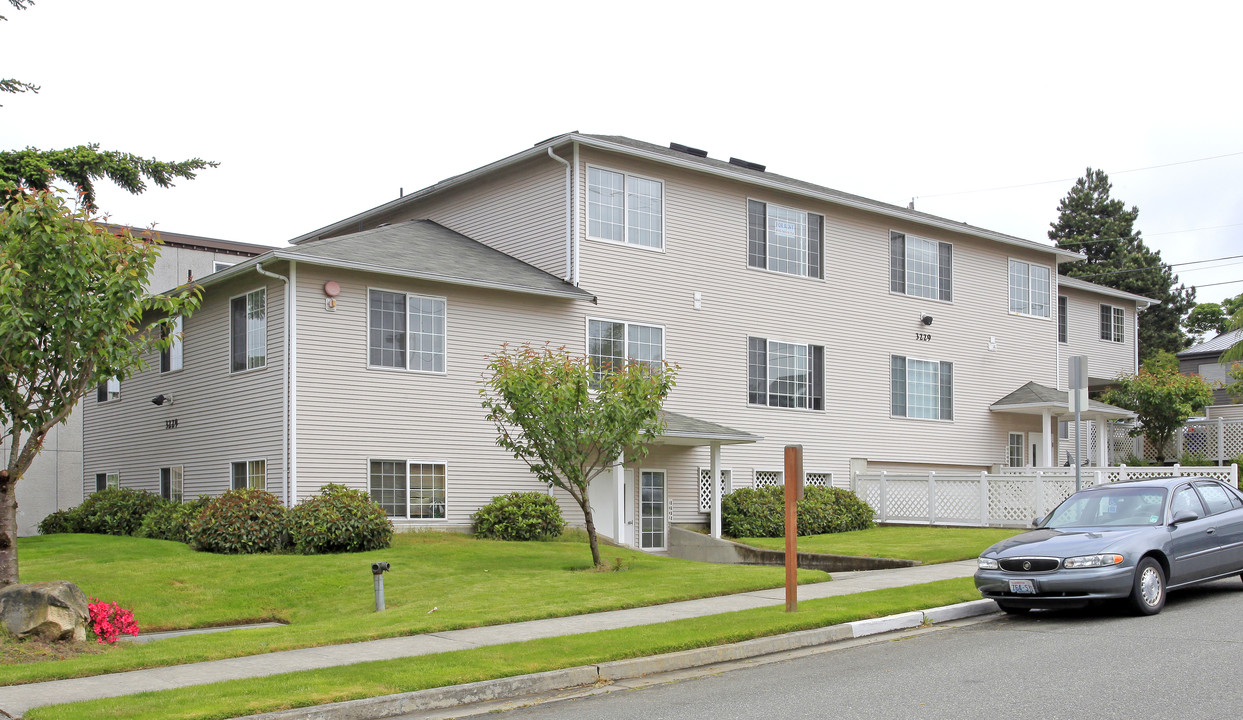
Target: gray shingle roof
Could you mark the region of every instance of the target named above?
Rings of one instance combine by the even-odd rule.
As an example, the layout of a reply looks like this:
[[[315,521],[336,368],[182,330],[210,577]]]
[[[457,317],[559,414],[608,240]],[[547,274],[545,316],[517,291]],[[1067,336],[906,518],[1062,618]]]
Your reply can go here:
[[[1070,412],[1068,391],[1048,387],[1030,380],[1029,382],[992,404],[989,409],[1004,411],[1009,409],[1045,406],[1052,411]],[[1134,413],[1129,410],[1094,400],[1089,400],[1087,411],[1125,417],[1134,417]]]
[[[661,437],[711,441],[718,441],[729,444],[758,442],[764,438],[746,432],[737,430],[712,422],[695,418],[675,412],[664,410],[663,414],[666,422],[666,428]]]
[[[1235,344],[1243,340],[1243,330],[1233,330],[1222,334],[1177,353],[1177,357],[1186,357],[1204,355],[1217,355],[1228,349]]]
[[[559,297],[594,300],[593,295],[553,275],[429,220],[412,220],[347,235],[324,239],[276,251],[275,256],[286,259],[464,285]]]

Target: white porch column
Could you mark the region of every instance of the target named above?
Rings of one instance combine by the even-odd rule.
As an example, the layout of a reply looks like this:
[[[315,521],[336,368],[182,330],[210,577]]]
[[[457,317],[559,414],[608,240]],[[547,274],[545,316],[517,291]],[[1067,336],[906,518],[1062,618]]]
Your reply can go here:
[[[1042,410],[1042,445],[1041,449],[1042,453],[1043,466],[1047,467],[1056,466],[1056,460],[1053,456],[1052,443],[1052,439],[1057,431],[1056,423],[1050,423],[1053,418],[1050,410]]]
[[[714,538],[721,539],[721,482],[720,459],[720,442],[712,442],[710,446],[710,478],[711,506],[710,535]]]
[[[617,459],[613,467],[615,498],[615,526],[617,530],[614,540],[624,546],[632,546],[632,538],[627,532],[625,520],[624,452]]]
[[[1110,431],[1106,418],[1102,415],[1094,418],[1097,430],[1097,460],[1096,464],[1098,468],[1108,467],[1108,448],[1111,442],[1109,435]]]

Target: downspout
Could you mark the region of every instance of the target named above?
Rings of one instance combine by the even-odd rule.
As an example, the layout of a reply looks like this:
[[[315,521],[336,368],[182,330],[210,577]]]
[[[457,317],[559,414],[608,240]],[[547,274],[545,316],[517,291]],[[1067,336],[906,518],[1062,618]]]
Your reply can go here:
[[[572,146],[573,151],[573,263],[572,284],[577,287],[580,280],[581,232],[580,209],[581,205],[580,198],[580,191],[581,181],[580,177],[579,144],[575,141]]]
[[[289,370],[291,359],[290,351],[291,323],[290,311],[291,287],[289,278],[263,269],[261,263],[256,263],[255,269],[258,274],[282,281],[285,287],[285,314],[283,347],[286,363],[286,375],[282,384],[282,457],[285,476],[283,487],[282,500],[286,507],[290,507],[289,429],[290,425],[289,400],[290,396],[289,379]]]
[[[572,185],[571,164],[553,152],[553,148],[549,147],[546,152],[553,159],[565,165],[566,199],[566,262],[565,281],[570,282],[573,277],[573,261],[572,218]]]

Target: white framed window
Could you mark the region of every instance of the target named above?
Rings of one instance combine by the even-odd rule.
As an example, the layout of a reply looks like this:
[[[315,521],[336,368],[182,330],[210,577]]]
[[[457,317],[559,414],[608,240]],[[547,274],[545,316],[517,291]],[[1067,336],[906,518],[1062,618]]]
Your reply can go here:
[[[891,416],[926,419],[953,420],[953,363],[891,355]]]
[[[824,372],[824,347],[819,345],[793,343],[757,337],[748,337],[747,363],[748,367],[748,404],[775,407],[820,410],[825,409]]]
[[[1010,293],[1010,312],[1020,314],[1046,318],[1050,317],[1050,270],[1047,266],[1037,265],[1022,261],[1011,259],[1009,263]]]
[[[1125,312],[1123,308],[1104,304],[1100,304],[1100,339],[1117,343],[1124,343]]]
[[[114,376],[99,384],[97,388],[97,402],[108,402],[120,399],[121,389],[120,379]]]
[[[219,272],[232,266],[236,263],[230,263],[218,261],[213,261],[213,272]]]
[[[1068,440],[1070,437],[1070,429],[1071,421],[1058,421],[1058,440]]]
[[[180,503],[183,499],[183,466],[173,466],[160,469],[160,494],[163,498]]]
[[[825,218],[821,215],[754,200],[748,200],[748,266],[782,273],[822,279],[824,270],[823,234]]]
[[[1007,457],[1007,465],[1010,467],[1025,467],[1025,437],[1023,433],[1019,432],[1008,432]]]
[[[621,369],[629,362],[635,362],[653,369],[659,369],[664,363],[664,327],[589,318],[587,322],[587,354],[593,366],[593,381],[598,382],[607,374],[616,369]]]
[[[231,489],[266,489],[266,459],[255,459],[251,460],[235,461],[231,463]]]
[[[1058,339],[1060,343],[1068,343],[1069,327],[1069,321],[1068,298],[1065,296],[1058,296]]]
[[[589,238],[621,243],[659,250],[663,249],[663,182],[656,180],[588,165],[588,188],[587,209]]]
[[[446,464],[437,462],[374,459],[369,461],[369,486],[372,499],[383,508],[389,517],[408,519],[433,519],[442,520],[446,518]]]
[[[445,373],[447,366],[447,300],[443,297],[422,295],[374,289],[369,292],[368,366],[395,368],[427,373]]]
[[[952,244],[890,231],[890,253],[891,291],[913,296],[952,302]]]
[[[267,330],[266,325],[266,288],[260,288],[238,296],[231,298],[230,316],[231,358],[231,372],[238,372],[265,367]]]
[[[171,333],[173,338],[172,345],[168,348],[161,351],[160,368],[161,373],[173,372],[181,370],[183,366],[183,318],[179,316],[175,318]],[[161,333],[162,338],[167,339],[169,335],[169,330],[162,328]]]
[[[95,490],[98,491],[108,488],[117,489],[120,487],[119,473],[113,472],[96,473],[95,478]]]

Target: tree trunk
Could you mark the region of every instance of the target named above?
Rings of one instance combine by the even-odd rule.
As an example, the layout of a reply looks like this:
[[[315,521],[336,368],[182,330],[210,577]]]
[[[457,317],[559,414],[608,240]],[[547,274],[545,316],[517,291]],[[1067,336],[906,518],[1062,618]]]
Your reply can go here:
[[[15,489],[16,478],[11,479],[8,470],[0,470],[0,588],[18,583],[17,530],[16,512],[17,508]]]
[[[583,493],[583,498],[580,502],[580,506],[583,510],[585,521],[585,525],[589,538],[589,543],[592,555],[593,563],[594,567],[600,567],[602,563],[601,564],[596,528],[595,528],[593,515],[589,504],[586,500],[586,493]]]

